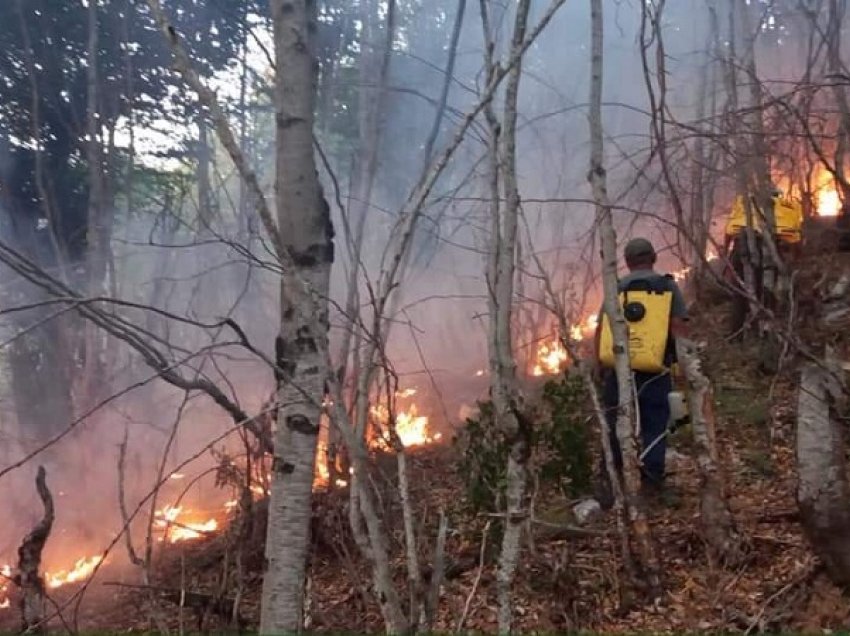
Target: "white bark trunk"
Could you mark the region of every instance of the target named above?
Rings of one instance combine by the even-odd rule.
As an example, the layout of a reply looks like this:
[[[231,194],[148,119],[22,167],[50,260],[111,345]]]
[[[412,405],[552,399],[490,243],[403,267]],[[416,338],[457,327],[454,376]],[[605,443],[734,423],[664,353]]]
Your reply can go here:
[[[676,343],[678,361],[687,378],[690,390],[689,403],[692,427],[697,448],[697,459],[700,475],[701,515],[702,532],[713,562],[736,565],[741,557],[740,540],[728,502],[726,480],[720,463],[716,440],[716,428],[713,391],[708,377],[703,373],[698,351],[692,341],[680,338]]]
[[[633,399],[633,385],[628,344],[627,327],[618,298],[617,257],[616,237],[608,194],[603,156],[603,135],[601,109],[603,78],[603,19],[602,0],[591,0],[592,33],[590,116],[591,153],[589,178],[596,204],[596,215],[600,236],[603,272],[604,310],[609,319],[613,332],[619,400],[616,430],[623,461],[624,491],[629,519],[636,545],[636,553],[648,591],[653,597],[660,592],[660,570],[648,524],[639,495],[640,473],[637,457],[635,434],[635,405]]]
[[[284,247],[291,257],[296,270],[281,277],[281,320],[277,364],[280,374],[278,418],[272,474],[266,545],[267,568],[263,583],[260,633],[298,632],[303,626],[305,572],[308,553],[315,457],[327,373],[328,291],[333,254],[332,231],[329,212],[318,181],[313,148],[314,67],[310,39],[313,4],[310,0],[272,0],[277,79],[275,84],[277,197],[278,223]]]
[[[512,326],[515,267],[517,252],[518,218],[520,201],[516,173],[516,141],[517,103],[522,67],[519,60],[508,75],[505,97],[503,135],[499,139],[499,126],[492,109],[488,107],[485,112],[490,130],[490,168],[492,231],[488,276],[490,315],[489,341],[491,374],[491,391],[497,425],[510,444],[507,462],[506,513],[497,580],[499,605],[498,620],[500,633],[510,633],[513,618],[512,585],[519,557],[523,522],[527,514],[526,467],[530,442],[529,422],[520,414],[521,402],[516,379],[516,363],[512,347]],[[524,42],[530,1],[520,0],[517,7],[511,49],[511,56],[517,55]],[[486,55],[488,79],[492,79],[495,69],[492,57],[492,44],[486,3],[481,4],[487,41]],[[505,205],[499,206],[499,174],[504,187]]]

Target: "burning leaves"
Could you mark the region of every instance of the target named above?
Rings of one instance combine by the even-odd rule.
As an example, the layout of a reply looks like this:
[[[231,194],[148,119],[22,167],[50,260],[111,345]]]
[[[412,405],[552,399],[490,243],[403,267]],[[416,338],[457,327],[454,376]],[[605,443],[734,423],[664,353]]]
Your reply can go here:
[[[161,544],[171,545],[203,539],[221,530],[240,508],[239,500],[235,498],[222,502],[218,508],[191,508],[178,501],[155,510],[153,526],[155,540]],[[394,401],[395,414],[392,418],[386,404],[378,403],[370,409],[373,430],[369,445],[373,449],[387,449],[391,422],[402,445],[408,448],[434,443],[441,439],[442,434],[433,430],[428,416],[422,413],[414,400],[418,391],[412,387],[397,391]],[[56,590],[64,586],[87,581],[105,561],[105,554],[77,557],[70,566],[61,564],[46,567],[41,577],[47,590]],[[12,607],[11,598],[17,572],[10,564],[0,567],[0,610]],[[321,443],[317,453],[316,486],[327,486],[330,477],[327,464],[327,447]],[[250,488],[251,497],[256,500],[268,496],[267,479],[259,465],[255,468],[260,474],[253,476]],[[170,482],[180,482],[191,477],[181,472],[174,472],[167,476]],[[346,480],[337,478],[334,486],[346,487]]]

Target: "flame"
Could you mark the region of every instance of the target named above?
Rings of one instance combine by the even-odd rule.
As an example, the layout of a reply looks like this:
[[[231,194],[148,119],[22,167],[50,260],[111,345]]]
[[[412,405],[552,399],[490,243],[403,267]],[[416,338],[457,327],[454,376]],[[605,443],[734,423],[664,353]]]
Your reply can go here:
[[[681,282],[685,281],[693,269],[690,267],[685,267],[681,269],[676,271],[671,274],[676,282]]]
[[[419,416],[417,408],[413,403],[408,412],[400,412],[396,419],[396,431],[403,445],[407,447],[430,443],[431,439],[427,434],[429,419],[427,416]]]
[[[178,542],[200,538],[206,534],[213,532],[218,529],[218,522],[214,517],[203,521],[191,520],[191,511],[185,510],[181,507],[166,506],[155,512],[155,526],[164,530],[160,541],[168,540],[172,544]]]
[[[97,556],[85,557],[78,559],[70,570],[61,570],[55,573],[46,572],[44,577],[46,583],[49,588],[54,589],[66,584],[72,583],[84,580],[90,577],[99,564],[104,560],[102,554]]]
[[[558,338],[554,337],[551,341],[541,343],[538,348],[537,355],[537,361],[532,370],[532,375],[537,377],[545,375],[551,375],[559,373],[565,365],[568,359],[568,353]],[[583,337],[579,326],[578,335]],[[571,332],[577,328],[578,327],[572,327]],[[575,334],[571,333],[572,338]]]
[[[406,409],[399,409],[396,414],[395,421],[395,430],[403,446],[408,448],[432,443],[442,438],[439,433],[432,436],[429,432],[429,417],[419,414],[417,405],[413,403]],[[380,425],[385,428],[389,425],[390,415],[386,405],[379,404],[371,407],[371,414]],[[407,389],[397,394],[400,397],[410,397],[416,394],[416,389]]]
[[[569,363],[569,354],[558,337],[554,335],[552,338],[539,344],[536,354],[535,363],[532,369],[532,375],[536,377],[559,374]],[[576,343],[584,341],[588,335],[594,333],[598,325],[598,317],[597,313],[592,313],[579,322],[569,328],[570,339]]]
[[[2,576],[2,580],[0,580],[0,609],[5,609],[11,607],[11,601],[8,595],[12,574],[12,570],[11,566],[7,564],[2,566],[0,569],[0,576]]]
[[[67,584],[83,581],[89,578],[104,559],[102,554],[93,556],[79,558],[70,569],[53,572],[45,571],[43,578],[46,585],[49,589],[55,589]],[[9,596],[9,585],[14,572],[9,564],[0,567],[0,576],[4,579],[0,584],[0,609],[8,609],[11,605],[11,600]]]
[[[815,200],[817,215],[823,217],[833,217],[838,215],[842,207],[842,203],[836,186],[834,177],[826,170],[821,168],[814,179],[815,183],[812,189],[815,193]]]

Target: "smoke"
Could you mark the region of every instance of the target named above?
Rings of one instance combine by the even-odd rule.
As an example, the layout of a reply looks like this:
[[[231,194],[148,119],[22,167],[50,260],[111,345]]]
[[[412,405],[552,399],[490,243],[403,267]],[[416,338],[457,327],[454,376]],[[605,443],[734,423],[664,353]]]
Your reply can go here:
[[[234,318],[257,348],[271,357],[278,326],[279,274],[249,199],[223,150],[211,141],[211,187],[217,206],[204,224],[199,223],[198,165],[192,157],[175,160],[176,150],[197,143],[196,112],[170,121],[136,122],[137,173],[131,204],[122,193],[115,211],[109,286],[124,301],[156,307],[161,313],[125,306],[104,306],[137,324],[184,376],[209,378],[248,413],[256,413],[274,389],[271,368],[238,344],[232,329],[217,325],[224,317]],[[0,496],[8,505],[10,522],[0,528],[0,560],[14,558],[14,548],[40,514],[33,485],[36,465],[44,462],[57,502],[57,531],[49,544],[48,562],[64,566],[68,559],[99,551],[120,530],[117,484],[118,447],[128,435],[126,498],[131,511],[152,489],[165,452],[165,473],[201,452],[181,473],[198,476],[216,465],[204,446],[233,426],[229,417],[205,396],[195,395],[185,406],[183,393],[157,379],[138,354],[111,337],[102,336],[110,373],[99,379],[105,397],[117,396],[40,456],[0,478]],[[567,2],[524,58],[520,100],[518,176],[523,205],[516,349],[520,360],[532,355],[536,341],[551,332],[553,321],[541,276],[550,276],[572,319],[578,321],[599,304],[591,196],[588,184],[589,9],[586,2]],[[486,394],[486,379],[476,373],[486,367],[487,286],[484,275],[489,238],[484,125],[474,125],[439,181],[417,231],[407,269],[392,306],[388,354],[402,386],[420,389],[433,422],[447,429],[460,423],[462,409]],[[366,222],[359,287],[364,322],[370,324],[370,293],[385,264],[386,248],[404,203],[423,173],[425,141],[433,125],[456,7],[454,0],[403,3],[382,101],[377,169]],[[660,247],[662,268],[682,267],[669,224],[672,214],[654,156],[646,78],[639,52],[641,18],[639,1],[606,1],[604,124],[609,182],[620,239],[645,234]],[[323,170],[324,187],[335,217],[337,257],[332,279],[332,350],[336,352],[348,319],[343,315],[350,267],[341,215],[351,208],[352,167],[357,160],[357,48],[351,48],[319,90],[333,92],[331,125],[316,131],[336,179]],[[246,89],[239,60],[215,80],[252,163],[273,202],[274,126],[269,100],[268,27],[262,20],[251,20],[256,39],[249,39]],[[701,1],[667,3],[663,29],[667,75],[659,79],[651,58],[650,81],[667,83],[667,119],[685,124],[697,119],[700,76],[711,28]],[[3,354],[2,403],[3,466],[10,465],[80,417],[83,408],[74,402],[58,421],[13,405],[21,372],[9,369],[13,356],[8,345]],[[444,118],[435,148],[440,152],[484,88],[482,27],[477,3],[468,1]],[[18,306],[43,297],[9,271],[3,271],[3,296]],[[190,489],[189,504],[208,507],[229,497],[208,476]],[[494,15],[499,55],[506,56],[513,14],[506,7]],[[31,328],[44,316],[31,312],[3,321],[4,340]],[[799,70],[789,53],[765,66],[778,83]],[[28,387],[31,400],[56,398],[57,385]],[[216,445],[238,455],[242,445],[233,435]],[[0,174],[14,174],[13,157],[0,153]],[[673,161],[684,164],[693,140],[685,139]],[[7,205],[3,210],[4,237],[18,246],[4,230],[16,222]],[[115,140],[125,150],[130,143],[124,119]],[[159,499],[170,504],[181,490],[175,481]],[[531,15],[533,24],[548,4],[538,0]],[[136,542],[144,532],[143,522],[133,525]],[[168,440],[179,413],[179,427],[171,445]],[[245,94],[253,107],[237,109]],[[72,383],[83,369],[69,369]],[[494,104],[500,111],[503,95],[499,91]]]

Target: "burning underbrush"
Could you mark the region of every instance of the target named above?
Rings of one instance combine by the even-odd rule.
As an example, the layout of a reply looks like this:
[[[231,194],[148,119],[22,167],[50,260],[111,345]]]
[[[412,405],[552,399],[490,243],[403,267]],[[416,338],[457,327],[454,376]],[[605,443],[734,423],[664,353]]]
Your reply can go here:
[[[140,504],[131,529],[137,555],[143,555],[148,542],[154,549],[151,554],[166,553],[170,550],[217,540],[230,534],[237,520],[258,506],[263,509],[270,481],[270,462],[267,456],[220,450],[211,450],[215,464],[209,468],[176,471],[167,476],[157,494],[157,503],[153,513],[147,512],[150,508]],[[109,538],[94,541],[91,529],[99,526],[96,513],[73,523],[83,529],[67,535],[62,523],[57,523],[43,555],[41,574],[48,595],[67,596],[103,568],[100,580],[119,574],[121,579],[138,578],[128,566],[120,530],[116,527]],[[395,392],[390,405],[379,401],[369,409],[368,446],[377,456],[390,454],[400,445],[407,450],[441,443],[444,434],[440,427],[434,425],[426,402],[422,402],[417,388],[409,387]],[[346,488],[347,466],[337,457],[333,470],[329,469],[327,426],[323,426],[316,454],[315,488],[322,493]],[[8,609],[16,605],[18,570],[14,553],[7,549],[0,557],[0,610],[4,610],[0,623],[15,619],[16,612]],[[60,491],[57,506],[60,515],[68,501]],[[87,504],[95,511],[101,503],[91,499]],[[73,588],[71,592],[64,592],[62,588]],[[330,483],[331,473],[337,476]],[[18,530],[20,537],[27,531]],[[86,545],[97,546],[87,550]]]

